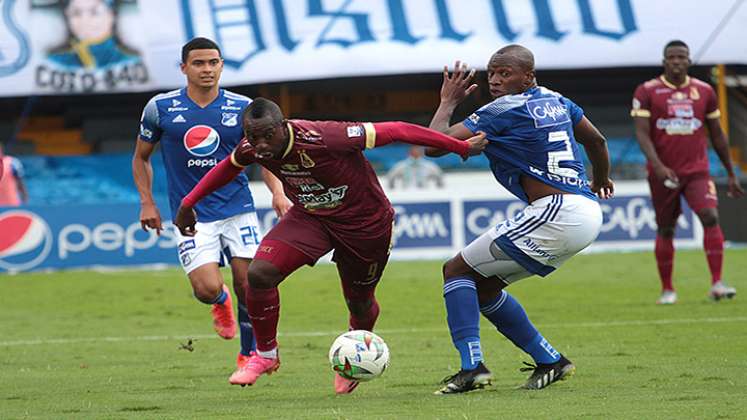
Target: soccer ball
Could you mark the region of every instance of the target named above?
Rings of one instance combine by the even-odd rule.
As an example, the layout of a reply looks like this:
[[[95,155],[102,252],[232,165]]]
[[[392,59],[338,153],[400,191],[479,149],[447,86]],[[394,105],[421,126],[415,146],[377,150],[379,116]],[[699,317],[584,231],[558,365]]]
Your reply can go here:
[[[334,340],[329,352],[329,360],[334,371],[344,378],[359,381],[369,381],[383,374],[389,364],[389,351],[385,342],[378,336],[370,331],[360,330],[354,330],[343,333]]]

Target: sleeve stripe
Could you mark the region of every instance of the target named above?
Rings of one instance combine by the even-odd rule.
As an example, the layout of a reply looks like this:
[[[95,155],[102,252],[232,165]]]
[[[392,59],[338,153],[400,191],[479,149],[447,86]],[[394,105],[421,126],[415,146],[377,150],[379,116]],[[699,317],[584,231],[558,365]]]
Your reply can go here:
[[[649,110],[641,109],[635,109],[631,110],[630,115],[633,117],[645,117],[647,118],[651,116],[651,114]]]
[[[708,119],[714,119],[722,117],[719,109],[716,109],[716,110],[707,114],[706,117]]]
[[[231,152],[230,159],[230,160],[233,165],[239,168],[243,168],[247,166],[244,165],[239,164],[235,157],[235,150]]]
[[[376,143],[376,131],[374,125],[369,122],[367,123],[362,123],[365,130],[366,135],[365,146],[366,149],[370,149],[375,147]]]

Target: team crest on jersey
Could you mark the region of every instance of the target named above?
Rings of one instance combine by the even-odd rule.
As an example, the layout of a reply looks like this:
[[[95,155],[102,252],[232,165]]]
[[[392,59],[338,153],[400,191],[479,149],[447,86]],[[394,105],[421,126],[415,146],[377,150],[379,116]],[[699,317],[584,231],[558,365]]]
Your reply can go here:
[[[541,98],[527,101],[526,106],[530,115],[534,120],[536,128],[548,127],[565,123],[571,121],[566,107],[555,97],[549,97],[547,98]]]
[[[226,112],[222,113],[222,117],[221,124],[228,127],[233,127],[237,125],[238,123],[238,114],[236,113],[224,113]]]
[[[184,136],[183,141],[185,149],[192,155],[200,157],[208,156],[214,153],[218,148],[220,144],[220,137],[217,131],[211,127],[204,125],[196,125],[187,130]]]
[[[698,100],[700,99],[700,95],[698,90],[696,87],[692,86],[691,85],[690,92],[690,99],[694,100]]]
[[[315,166],[315,162],[309,157],[305,150],[299,150],[298,153],[301,161],[301,165],[305,168],[311,168]]]

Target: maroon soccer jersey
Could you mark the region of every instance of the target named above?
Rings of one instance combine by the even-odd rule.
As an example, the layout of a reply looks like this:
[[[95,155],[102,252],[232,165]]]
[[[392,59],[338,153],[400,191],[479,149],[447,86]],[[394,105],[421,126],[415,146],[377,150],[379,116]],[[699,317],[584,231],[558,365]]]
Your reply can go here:
[[[705,125],[706,119],[720,118],[716,95],[712,87],[706,83],[695,78],[687,77],[685,83],[678,87],[668,82],[663,75],[638,86],[634,94],[631,116],[649,118],[650,124],[650,136],[659,157],[664,165],[683,175],[708,171],[707,142]],[[647,169],[652,170],[650,162]]]
[[[372,123],[351,123],[345,122],[292,120],[288,123],[291,139],[281,160],[261,160],[262,164],[282,181],[286,194],[297,208],[320,218],[334,230],[350,234],[354,237],[367,237],[380,234],[381,223],[392,223],[393,209],[381,187],[373,169],[362,153],[363,149],[375,147],[376,143],[376,132]],[[246,166],[257,161],[254,149],[245,138],[233,152],[232,159],[235,164]]]

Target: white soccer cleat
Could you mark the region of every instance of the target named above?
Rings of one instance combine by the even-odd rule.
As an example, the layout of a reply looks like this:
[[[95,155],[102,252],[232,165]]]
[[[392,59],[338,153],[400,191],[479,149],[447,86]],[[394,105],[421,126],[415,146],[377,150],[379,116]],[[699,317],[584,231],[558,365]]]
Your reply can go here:
[[[665,290],[665,292],[664,290],[658,299],[657,298],[656,304],[663,305],[670,305],[676,303],[677,299],[677,295],[675,291],[671,290]]]
[[[736,289],[723,283],[724,282],[720,281],[713,284],[709,292],[709,298],[718,301],[723,298],[732,299],[736,294]]]

